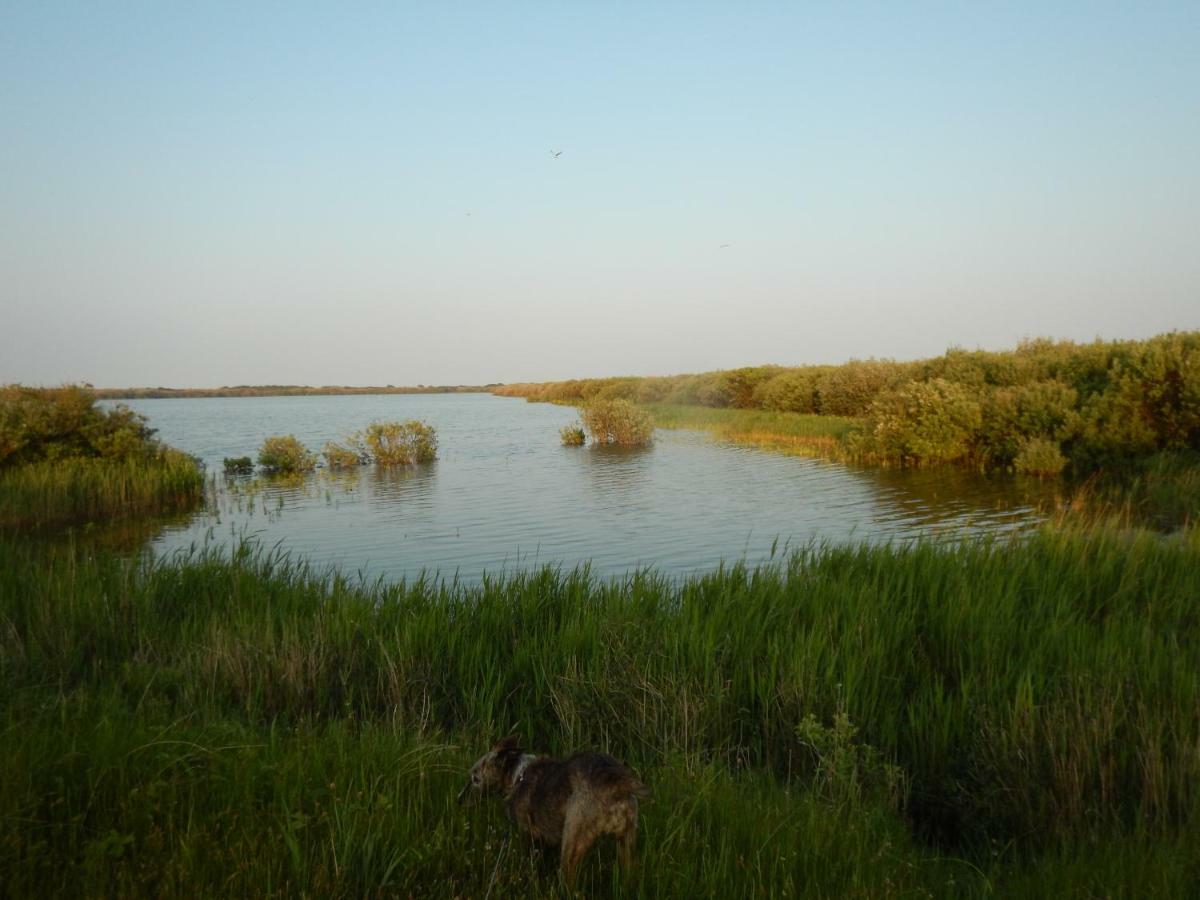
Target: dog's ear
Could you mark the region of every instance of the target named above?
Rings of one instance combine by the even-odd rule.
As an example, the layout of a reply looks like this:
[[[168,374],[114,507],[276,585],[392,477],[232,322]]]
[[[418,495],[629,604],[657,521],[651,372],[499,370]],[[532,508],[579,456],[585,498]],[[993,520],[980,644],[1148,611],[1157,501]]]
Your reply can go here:
[[[511,751],[519,750],[521,741],[520,735],[516,734],[512,734],[497,742],[491,749],[496,752]]]

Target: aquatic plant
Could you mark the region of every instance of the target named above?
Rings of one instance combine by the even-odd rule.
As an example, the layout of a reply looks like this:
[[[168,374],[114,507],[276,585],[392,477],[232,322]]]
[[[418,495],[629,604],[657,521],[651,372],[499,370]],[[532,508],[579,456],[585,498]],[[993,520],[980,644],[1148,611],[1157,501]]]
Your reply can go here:
[[[409,465],[436,460],[438,443],[435,428],[417,419],[408,421],[374,422],[365,429],[362,440],[375,462],[380,465]]]
[[[254,467],[254,463],[251,457],[246,456],[231,458],[226,456],[223,460],[223,467],[226,474],[247,474],[252,472]]]
[[[315,467],[316,458],[307,447],[293,435],[267,437],[259,449],[258,464],[271,473],[287,474],[311,471]]]
[[[625,399],[593,400],[580,409],[582,424],[593,442],[601,444],[642,445],[651,443],[653,436],[653,420],[646,410]]]
[[[118,459],[75,457],[29,463],[0,470],[0,527],[29,527],[89,523],[194,509],[203,497],[204,476],[195,459],[177,450],[162,448],[153,456]]]
[[[578,422],[564,426],[559,430],[561,442],[564,446],[583,446],[586,440],[586,436],[583,426]]]
[[[356,467],[369,461],[369,457],[366,452],[359,437],[355,435],[350,437],[343,443],[328,441],[322,449],[322,454],[329,469],[344,469]]]

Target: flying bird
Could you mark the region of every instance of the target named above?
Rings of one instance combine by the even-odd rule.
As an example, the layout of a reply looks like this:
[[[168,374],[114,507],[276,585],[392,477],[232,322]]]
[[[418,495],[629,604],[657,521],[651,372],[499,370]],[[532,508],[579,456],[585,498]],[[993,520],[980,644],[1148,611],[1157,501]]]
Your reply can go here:
[[[562,155],[562,151],[555,151],[551,150],[550,152],[551,152],[553,158],[557,158]]]
[[[719,249],[723,249],[732,246],[731,244],[727,243],[719,245]]]

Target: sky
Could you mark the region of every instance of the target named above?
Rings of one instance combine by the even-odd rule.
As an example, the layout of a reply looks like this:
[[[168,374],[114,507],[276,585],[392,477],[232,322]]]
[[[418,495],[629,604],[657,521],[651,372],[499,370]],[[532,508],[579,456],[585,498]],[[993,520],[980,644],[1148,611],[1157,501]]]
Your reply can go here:
[[[243,384],[464,384],[703,371],[744,365],[826,363],[873,356],[909,359],[938,355],[951,346],[1004,350],[1026,337],[1126,339],[1200,327],[1200,3],[623,3],[70,3],[0,0],[0,383],[197,387]]]

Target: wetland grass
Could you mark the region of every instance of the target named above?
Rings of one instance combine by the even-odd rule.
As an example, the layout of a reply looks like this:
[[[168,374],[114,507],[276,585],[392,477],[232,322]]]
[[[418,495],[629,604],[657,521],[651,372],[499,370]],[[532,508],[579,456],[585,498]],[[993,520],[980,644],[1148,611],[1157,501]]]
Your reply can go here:
[[[362,581],[249,547],[139,563],[102,553],[46,553],[12,538],[0,541],[0,844],[0,875],[13,895],[56,893],[191,895],[202,893],[464,896],[560,896],[552,858],[532,854],[516,839],[505,856],[500,808],[461,811],[452,803],[466,765],[491,737],[517,729],[540,751],[604,748],[634,765],[655,790],[644,808],[640,866],[623,882],[605,852],[585,864],[580,885],[589,895],[668,896],[1105,895],[1185,896],[1200,855],[1200,619],[1200,538],[1194,530],[1171,537],[1101,527],[1042,530],[1022,541],[809,548],[760,570],[733,565],[705,576],[673,581],[645,570],[614,581],[550,569],[492,578],[473,588],[428,577],[400,584]]]
[[[668,428],[685,428],[707,431],[727,440],[784,451],[800,455],[849,461],[852,457],[843,440],[857,423],[857,419],[834,416],[748,409],[722,408],[662,403],[652,403],[647,406],[657,427]]]
[[[81,457],[35,462],[0,470],[0,528],[79,524],[194,509],[203,497],[204,477],[194,458],[177,451],[165,449],[152,457],[115,459]]]

